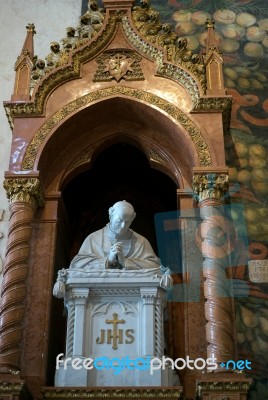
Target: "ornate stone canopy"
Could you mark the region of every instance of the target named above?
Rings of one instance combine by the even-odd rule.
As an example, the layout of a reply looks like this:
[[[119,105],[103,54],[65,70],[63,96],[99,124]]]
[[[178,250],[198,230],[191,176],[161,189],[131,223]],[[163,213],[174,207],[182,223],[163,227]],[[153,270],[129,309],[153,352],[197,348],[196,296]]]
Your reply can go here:
[[[101,103],[100,107],[106,111],[107,100],[118,98],[132,100],[129,104],[139,103],[159,111],[160,125],[172,121],[179,128],[179,137],[189,149],[192,159],[191,166],[210,166],[224,164],[223,140],[220,134],[213,135],[213,143],[217,142],[217,147],[213,145],[209,132],[210,126],[204,127],[203,118],[208,114],[222,132],[227,128],[231,99],[225,93],[221,69],[222,59],[215,40],[213,24],[207,23],[208,36],[206,53],[201,56],[193,53],[187,49],[187,41],[179,39],[169,24],[162,24],[159,13],[152,8],[148,1],[142,1],[140,5],[133,6],[133,2],[123,1],[119,4],[109,1],[104,2],[104,9],[99,9],[96,3],[92,1],[83,15],[77,28],[70,27],[66,28],[66,37],[59,42],[53,42],[49,45],[51,51],[43,61],[33,54],[33,37],[36,29],[32,23],[27,26],[27,35],[22,52],[15,65],[16,73],[15,87],[11,102],[5,102],[5,108],[16,138],[17,128],[25,119],[35,121],[25,134],[20,127],[17,140],[23,148],[15,165],[11,165],[10,171],[41,171],[39,163],[46,151],[46,147],[65,123],[84,110]],[[179,179],[183,166],[177,165],[177,171],[168,173],[179,180],[181,188],[186,184]],[[152,143],[143,147],[150,147],[161,160],[161,155]],[[191,169],[181,175],[189,175],[188,185],[191,180]],[[73,165],[79,164],[77,157],[71,161]],[[173,165],[178,163],[173,156]],[[219,143],[222,149],[219,153]],[[92,143],[91,148],[97,147]]]

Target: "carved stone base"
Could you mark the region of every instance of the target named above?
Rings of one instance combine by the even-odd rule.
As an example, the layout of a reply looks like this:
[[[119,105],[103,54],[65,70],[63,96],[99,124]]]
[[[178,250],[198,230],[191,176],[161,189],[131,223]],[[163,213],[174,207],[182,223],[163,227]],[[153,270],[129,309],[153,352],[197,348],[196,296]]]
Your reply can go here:
[[[236,374],[224,375],[219,374],[216,378],[215,374],[213,377],[205,377],[201,380],[197,382],[197,391],[200,399],[205,400],[246,400],[248,391],[251,384],[252,380],[241,375]]]
[[[63,400],[68,399],[82,400],[87,399],[103,399],[107,400],[118,399],[128,399],[145,400],[149,399],[154,400],[160,399],[171,400],[182,398],[182,387],[178,386],[172,387],[152,387],[148,388],[142,387],[104,387],[84,388],[70,387],[66,388],[54,387],[45,387],[43,391],[44,399],[59,399]]]

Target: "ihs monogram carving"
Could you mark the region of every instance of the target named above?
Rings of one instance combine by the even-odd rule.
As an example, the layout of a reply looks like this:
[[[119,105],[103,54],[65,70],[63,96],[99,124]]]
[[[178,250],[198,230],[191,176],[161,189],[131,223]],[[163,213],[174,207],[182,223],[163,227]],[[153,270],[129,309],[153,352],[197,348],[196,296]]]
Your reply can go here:
[[[145,80],[140,66],[141,57],[134,52],[127,50],[112,50],[104,53],[104,54],[97,58],[98,67],[93,80],[98,82],[108,81],[108,82],[114,79],[118,82],[123,78],[127,81],[140,80]]]

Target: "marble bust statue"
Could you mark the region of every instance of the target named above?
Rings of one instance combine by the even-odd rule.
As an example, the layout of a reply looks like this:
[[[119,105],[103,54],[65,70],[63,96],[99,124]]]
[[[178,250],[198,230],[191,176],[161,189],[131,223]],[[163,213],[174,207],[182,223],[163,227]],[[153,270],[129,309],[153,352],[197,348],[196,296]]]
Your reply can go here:
[[[109,222],[106,226],[99,230],[90,234],[85,240],[80,248],[79,253],[75,256],[70,265],[70,269],[97,270],[117,269],[128,270],[134,270],[160,268],[160,261],[154,252],[148,240],[129,228],[136,215],[132,205],[125,200],[115,203],[109,210]]]

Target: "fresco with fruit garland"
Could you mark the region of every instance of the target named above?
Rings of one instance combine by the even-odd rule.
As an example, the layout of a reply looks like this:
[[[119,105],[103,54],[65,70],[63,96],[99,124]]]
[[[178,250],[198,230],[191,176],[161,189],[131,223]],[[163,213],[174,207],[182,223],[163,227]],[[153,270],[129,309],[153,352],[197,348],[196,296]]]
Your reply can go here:
[[[188,42],[188,48],[196,53],[202,53],[205,49],[206,32],[204,28],[206,20],[212,18],[215,22],[215,30],[224,59],[224,76],[227,93],[233,95],[233,102],[230,135],[225,138],[226,154],[226,161],[230,169],[230,182],[233,188],[232,202],[242,203],[243,206],[249,244],[249,259],[268,259],[268,249],[268,88],[268,3],[264,0],[152,0],[152,6],[159,11],[163,22],[171,22],[179,38],[186,38]],[[249,297],[236,298],[237,320],[237,338],[239,345],[240,355],[252,361],[254,366],[253,375],[257,378],[250,394],[250,399],[263,400],[268,399],[268,283],[257,284],[249,281],[246,256],[242,264],[235,268],[234,275],[236,279],[246,281],[249,288]],[[234,209],[232,215],[235,225],[239,227],[241,215]]]

